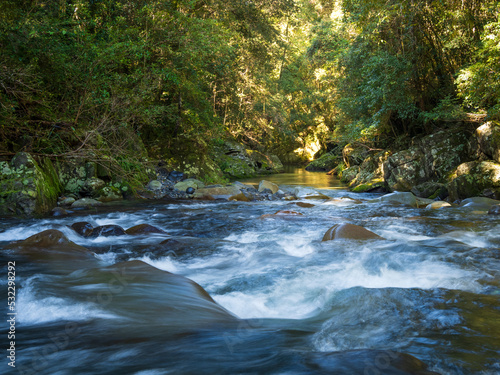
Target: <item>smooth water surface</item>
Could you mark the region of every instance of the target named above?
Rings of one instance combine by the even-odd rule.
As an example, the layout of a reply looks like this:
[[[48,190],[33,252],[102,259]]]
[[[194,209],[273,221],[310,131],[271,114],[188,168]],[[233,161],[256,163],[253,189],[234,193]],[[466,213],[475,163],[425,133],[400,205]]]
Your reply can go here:
[[[58,229],[74,242],[91,250],[95,255],[60,262],[55,258],[49,262],[8,249],[0,253],[3,264],[16,260],[17,309],[16,346],[18,368],[10,373],[41,374],[311,374],[391,374],[384,360],[393,353],[407,353],[428,364],[430,370],[443,374],[500,374],[500,218],[481,212],[470,212],[463,208],[428,210],[380,203],[373,194],[358,195],[347,191],[332,177],[317,173],[299,172],[265,177],[298,194],[298,201],[231,202],[155,201],[120,204],[97,210],[76,212],[69,217],[34,220],[0,219],[0,247],[48,229]],[[66,226],[83,220],[96,225],[115,224],[127,228],[146,222],[168,233],[85,239]],[[361,225],[386,239],[365,241],[341,240],[320,242],[325,232],[337,222]],[[295,211],[303,215],[260,217],[280,210]],[[174,275],[184,276],[202,286],[209,295],[185,279]],[[310,199],[320,193],[337,200]],[[1,284],[5,302],[7,284],[4,276]],[[296,202],[312,203],[314,207],[299,207]],[[0,368],[8,370],[5,359]]]

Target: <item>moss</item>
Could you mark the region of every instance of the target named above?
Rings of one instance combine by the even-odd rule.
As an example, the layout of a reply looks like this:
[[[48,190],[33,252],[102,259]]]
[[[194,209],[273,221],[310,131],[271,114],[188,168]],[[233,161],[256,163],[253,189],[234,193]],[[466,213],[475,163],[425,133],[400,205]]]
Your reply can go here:
[[[370,182],[358,185],[352,188],[351,187],[351,191],[358,193],[366,192],[379,188],[385,188],[385,184],[383,180],[378,179]]]
[[[342,162],[342,157],[328,153],[322,156],[318,159],[313,161],[307,165],[306,170],[311,171],[329,171],[333,169]]]

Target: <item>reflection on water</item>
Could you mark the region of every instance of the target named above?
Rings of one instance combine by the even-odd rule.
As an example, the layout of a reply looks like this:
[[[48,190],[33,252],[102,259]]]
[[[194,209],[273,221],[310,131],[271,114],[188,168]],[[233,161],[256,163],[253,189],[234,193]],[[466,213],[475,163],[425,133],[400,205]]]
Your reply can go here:
[[[296,185],[307,186],[324,189],[345,189],[345,184],[341,183],[336,177],[327,175],[325,172],[309,172],[304,169],[293,166],[285,166],[285,172],[283,173],[257,177],[249,179],[241,180],[243,182],[257,184],[264,179],[280,185]]]

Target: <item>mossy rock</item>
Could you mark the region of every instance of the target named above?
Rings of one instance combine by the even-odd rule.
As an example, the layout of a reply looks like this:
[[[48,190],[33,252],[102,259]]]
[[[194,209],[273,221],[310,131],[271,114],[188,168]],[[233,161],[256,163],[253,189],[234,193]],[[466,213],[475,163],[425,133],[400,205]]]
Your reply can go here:
[[[305,169],[308,171],[329,171],[333,169],[342,162],[342,158],[340,156],[329,153],[323,155],[318,159],[313,161],[308,164]]]
[[[448,187],[450,194],[450,199],[453,201],[476,196],[488,196],[496,199],[500,199],[500,164],[493,161],[477,161],[460,164],[450,175]]]
[[[377,180],[370,181],[366,183],[354,186],[353,188],[350,188],[350,190],[357,193],[370,192],[375,191],[373,190],[382,191],[386,191],[386,186],[385,182],[381,179],[377,179]]]
[[[31,155],[24,153],[18,153],[9,164],[4,162],[0,166],[0,186],[1,190],[0,199],[0,213],[7,214],[14,214],[24,216],[37,216],[45,214],[51,211],[56,204],[61,188],[55,169],[50,159],[42,159],[39,164]]]

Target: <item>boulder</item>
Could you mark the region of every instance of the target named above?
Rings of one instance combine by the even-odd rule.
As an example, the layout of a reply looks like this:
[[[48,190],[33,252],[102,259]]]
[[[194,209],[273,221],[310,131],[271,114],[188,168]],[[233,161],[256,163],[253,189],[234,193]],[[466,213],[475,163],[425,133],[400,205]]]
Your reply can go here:
[[[123,228],[117,225],[110,224],[108,225],[104,225],[96,227],[93,229],[89,237],[94,238],[101,236],[105,237],[126,235],[127,234]]]
[[[149,234],[153,233],[162,234],[166,234],[166,232],[161,229],[158,228],[148,224],[141,224],[128,228],[125,232],[126,234],[133,235]]]
[[[451,201],[477,196],[488,196],[494,198],[500,198],[500,164],[493,161],[476,161],[460,164],[449,177],[448,189],[450,194]]]
[[[341,239],[366,240],[373,239],[383,239],[383,238],[372,232],[360,226],[352,224],[337,224],[330,228],[325,234],[322,241],[327,241]]]
[[[417,199],[411,192],[392,192],[394,193],[387,194],[379,198],[383,202],[388,202],[393,203],[404,204],[412,207],[416,207],[418,206]]]
[[[213,185],[198,189],[194,194],[194,198],[199,199],[207,199],[207,197],[212,197],[213,199],[222,198],[228,199],[229,197],[237,195],[241,192],[240,187],[233,184],[224,186],[220,185]]]
[[[304,168],[308,171],[329,171],[333,169],[342,162],[342,157],[331,153],[326,153],[319,158],[311,162]]]
[[[94,199],[90,198],[82,198],[72,203],[71,206],[73,208],[86,208],[98,206],[102,205],[103,203]]]
[[[120,189],[114,186],[110,185],[104,187],[95,193],[96,199],[97,200],[101,202],[107,202],[121,200],[123,199],[123,195]]]
[[[162,189],[163,185],[161,181],[155,180],[153,180],[148,183],[147,188],[148,189],[152,191],[158,190]]]
[[[265,189],[269,189],[272,193],[273,194],[277,193],[279,189],[279,186],[271,182],[264,180],[262,180],[259,184],[258,190],[259,192],[263,192]]]
[[[206,186],[203,182],[196,179],[189,178],[187,179],[177,183],[174,185],[174,189],[178,190],[179,191],[187,191],[188,188],[198,189],[203,188]]]
[[[474,156],[474,148],[469,141],[471,136],[465,131],[457,131],[457,129],[444,130],[422,138],[413,140],[413,145],[409,149],[395,153],[389,157],[384,164],[383,168],[384,172],[384,179],[391,191],[409,191],[414,187],[428,181],[440,181],[445,179],[451,171],[462,163],[472,160]]]
[[[355,179],[360,170],[360,167],[356,165],[343,170],[338,174],[341,182],[349,184],[350,183]]]
[[[251,196],[248,195],[250,194],[246,194],[242,192],[238,194],[230,197],[230,198],[227,200],[232,201],[249,202],[253,200]]]
[[[45,264],[58,273],[67,273],[87,267],[94,267],[98,265],[98,261],[95,257],[93,252],[72,242],[61,232],[57,230],[52,229],[43,231],[24,240],[9,244],[5,248],[14,250],[19,254],[24,256],[40,265]]]
[[[76,222],[78,223],[74,223],[70,226],[75,232],[84,237],[90,237],[92,233],[93,229],[93,225],[87,222]]]
[[[385,162],[391,153],[382,151],[375,154],[368,155],[366,159],[361,164],[358,172],[354,179],[350,180],[349,187],[353,192],[369,192],[374,191],[381,192],[385,192],[386,190],[385,182],[383,178],[384,174],[383,167],[384,162]]]
[[[480,158],[492,160],[496,162],[500,163],[500,125],[494,122],[490,121],[482,125],[476,129],[476,135],[478,142],[479,147],[478,148]]]
[[[444,184],[430,181],[418,185],[412,188],[411,191],[415,196],[422,198],[437,199],[435,198],[444,199],[449,196],[448,187]]]
[[[369,154],[369,149],[363,145],[356,143],[352,143],[354,144],[349,144],[344,147],[342,151],[343,161],[346,167],[349,168],[357,165],[361,165],[366,158]]]

